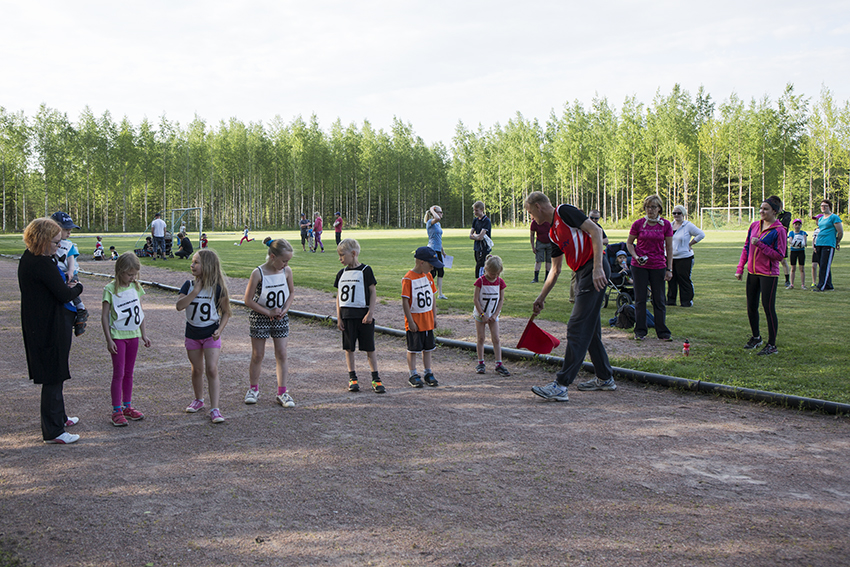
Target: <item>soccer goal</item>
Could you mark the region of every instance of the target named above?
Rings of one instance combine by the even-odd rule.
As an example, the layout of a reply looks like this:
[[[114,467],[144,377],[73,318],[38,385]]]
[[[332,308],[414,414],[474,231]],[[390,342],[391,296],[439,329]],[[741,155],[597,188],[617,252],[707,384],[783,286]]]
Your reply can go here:
[[[700,229],[729,230],[736,230],[745,229],[754,221],[755,215],[755,207],[704,207],[700,209]]]
[[[173,236],[180,232],[185,232],[187,236],[191,233],[197,233],[197,237],[198,245],[200,245],[200,239],[203,232],[203,212],[201,207],[194,207],[190,208],[178,208],[170,210],[170,230]]]

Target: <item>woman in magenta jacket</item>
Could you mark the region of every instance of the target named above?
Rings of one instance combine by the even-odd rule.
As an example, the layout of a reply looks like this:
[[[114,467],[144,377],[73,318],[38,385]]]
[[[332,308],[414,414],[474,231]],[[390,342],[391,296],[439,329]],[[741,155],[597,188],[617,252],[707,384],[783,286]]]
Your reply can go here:
[[[672,223],[662,217],[663,203],[658,195],[649,195],[644,201],[645,217],[639,219],[632,224],[626,244],[627,248],[633,259],[631,265],[635,294],[635,340],[645,340],[648,331],[646,314],[647,306],[647,286],[650,288],[656,334],[661,341],[671,341],[671,333],[666,324],[666,296],[665,283],[672,278],[673,247],[672,240],[673,234]]]
[[[759,330],[759,319],[758,306],[760,297],[768,327],[768,342],[757,355],[768,355],[777,353],[776,342],[778,324],[775,303],[779,272],[779,263],[785,256],[787,241],[787,232],[777,217],[783,206],[782,202],[777,196],[771,196],[760,205],[760,220],[753,223],[749,228],[736,272],[737,279],[741,280],[745,266],[747,268],[746,291],[748,319],[751,327],[752,335],[744,348],[755,349],[763,343]]]

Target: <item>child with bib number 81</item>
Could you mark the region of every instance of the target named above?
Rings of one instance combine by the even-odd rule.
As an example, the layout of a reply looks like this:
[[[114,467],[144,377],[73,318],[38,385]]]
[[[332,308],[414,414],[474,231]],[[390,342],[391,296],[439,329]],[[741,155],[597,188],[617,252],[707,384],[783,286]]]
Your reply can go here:
[[[496,362],[495,372],[502,376],[510,376],[510,372],[502,365],[499,331],[499,315],[503,306],[505,283],[500,276],[503,270],[502,260],[499,256],[489,255],[485,261],[482,276],[475,281],[474,304],[473,317],[476,323],[478,364],[475,371],[479,374],[485,374],[484,353],[484,343],[487,325],[489,326]]]
[[[354,349],[358,343],[361,351],[366,352],[371,370],[371,382],[373,390],[377,393],[385,393],[385,388],[382,384],[378,372],[374,337],[375,325],[373,317],[373,310],[377,301],[376,290],[376,281],[371,267],[359,262],[360,245],[355,239],[344,239],[338,244],[337,249],[340,261],[345,267],[338,272],[334,285],[338,289],[336,307],[338,328],[342,333],[342,346],[345,353],[347,366],[349,373],[349,391],[357,393],[360,389],[356,375]]]
[[[293,248],[285,239],[277,239],[268,243],[268,254],[266,262],[253,271],[245,291],[244,300],[246,306],[251,309],[249,317],[252,354],[249,369],[249,388],[243,401],[247,404],[256,404],[259,397],[259,378],[265,351],[266,340],[271,337],[274,343],[278,389],[275,402],[286,408],[295,407],[295,402],[287,391],[288,368],[286,351],[289,332],[289,319],[288,314],[292,301],[294,288],[291,268],[287,265],[293,255]]]
[[[135,421],[143,419],[145,414],[132,407],[133,373],[140,337],[145,347],[151,347],[145,331],[144,315],[139,298],[145,293],[141,285],[136,281],[140,270],[140,262],[133,252],[126,252],[119,256],[115,264],[115,279],[106,286],[103,292],[101,321],[107,345],[113,364],[111,391],[113,411],[111,420],[114,427],[128,426],[128,419]]]
[[[195,399],[186,409],[186,413],[195,413],[204,407],[203,388],[204,371],[206,370],[211,406],[210,418],[213,423],[221,423],[225,421],[219,407],[220,385],[218,373],[218,364],[221,346],[221,334],[231,315],[228,289],[218,256],[213,249],[205,248],[194,253],[190,269],[194,279],[186,281],[180,289],[176,305],[177,311],[186,311],[185,345],[192,369],[192,383]]]

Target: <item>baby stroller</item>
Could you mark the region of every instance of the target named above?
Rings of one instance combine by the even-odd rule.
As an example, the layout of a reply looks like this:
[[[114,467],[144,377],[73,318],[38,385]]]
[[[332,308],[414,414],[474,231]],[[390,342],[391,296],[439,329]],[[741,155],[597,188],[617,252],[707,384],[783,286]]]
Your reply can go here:
[[[607,247],[606,254],[606,258],[609,263],[610,271],[611,275],[609,279],[604,300],[604,307],[608,306],[610,296],[616,292],[616,308],[618,309],[624,305],[634,303],[635,294],[630,269],[631,258],[628,252],[625,242],[615,244],[611,244]]]

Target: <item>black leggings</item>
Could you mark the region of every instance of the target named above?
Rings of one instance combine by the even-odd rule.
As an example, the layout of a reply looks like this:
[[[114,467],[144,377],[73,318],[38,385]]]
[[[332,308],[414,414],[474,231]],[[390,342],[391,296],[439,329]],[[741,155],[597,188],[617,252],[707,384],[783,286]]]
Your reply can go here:
[[[775,306],[776,295],[778,284],[778,276],[770,276],[756,275],[747,273],[746,285],[747,312],[753,338],[759,336],[759,300],[760,296],[768,327],[768,344],[775,346],[778,326],[778,319]]]
[[[475,260],[476,260],[475,273],[475,279],[478,279],[482,274],[481,270],[482,270],[486,261],[486,257],[490,254],[490,250],[489,249],[485,250],[474,250]]]
[[[433,278],[441,277],[440,278],[444,277],[444,268],[432,268],[431,272],[430,272]],[[443,255],[441,251],[435,251],[438,260],[441,262],[443,261]]]

